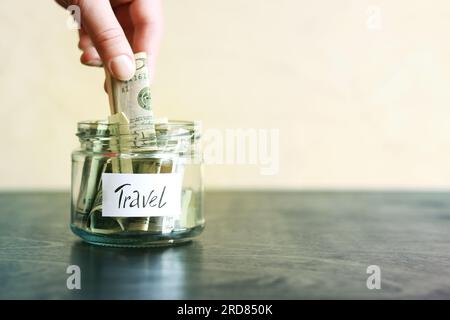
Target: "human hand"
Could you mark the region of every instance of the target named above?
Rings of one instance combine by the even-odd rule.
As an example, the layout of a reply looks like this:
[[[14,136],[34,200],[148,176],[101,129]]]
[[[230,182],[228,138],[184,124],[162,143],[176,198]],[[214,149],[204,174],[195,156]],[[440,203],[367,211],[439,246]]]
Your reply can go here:
[[[158,50],[162,34],[163,21],[161,0],[54,0],[65,8],[71,5],[76,5],[80,7],[81,28],[79,32],[79,47],[83,52],[80,59],[83,64],[93,66],[105,66],[114,77],[120,80],[128,80],[134,75],[135,67],[133,52],[146,52],[149,58],[150,71],[154,71],[156,54]]]

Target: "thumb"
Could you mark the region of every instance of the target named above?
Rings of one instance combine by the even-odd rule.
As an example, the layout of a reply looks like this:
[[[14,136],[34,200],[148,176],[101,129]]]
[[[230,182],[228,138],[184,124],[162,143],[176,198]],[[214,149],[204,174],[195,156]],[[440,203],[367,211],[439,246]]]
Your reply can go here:
[[[108,0],[77,0],[81,13],[81,22],[84,28],[89,35],[102,60],[104,65],[114,78],[121,80],[128,80],[135,74],[135,62],[133,52],[124,32],[117,19]]]

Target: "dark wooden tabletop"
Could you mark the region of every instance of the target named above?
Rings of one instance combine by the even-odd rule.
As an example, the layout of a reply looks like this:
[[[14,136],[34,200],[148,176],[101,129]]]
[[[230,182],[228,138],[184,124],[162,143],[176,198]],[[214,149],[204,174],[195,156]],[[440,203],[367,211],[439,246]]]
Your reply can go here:
[[[69,231],[69,195],[64,193],[0,193],[0,298],[51,299],[91,298],[184,299],[292,299],[337,298],[341,299],[422,298],[450,298],[450,195],[446,193],[318,192],[213,192],[206,195],[206,229],[198,239],[184,246],[165,248],[129,249],[101,247],[85,244]],[[78,265],[81,270],[81,290],[69,290],[66,285],[67,275],[66,270],[69,265]],[[381,289],[369,290],[366,285],[368,265],[378,265],[381,271]]]

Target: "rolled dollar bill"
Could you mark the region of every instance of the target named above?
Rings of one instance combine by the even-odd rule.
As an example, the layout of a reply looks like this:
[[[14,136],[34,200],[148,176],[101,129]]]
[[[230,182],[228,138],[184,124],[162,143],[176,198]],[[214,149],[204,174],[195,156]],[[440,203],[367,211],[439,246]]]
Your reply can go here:
[[[109,217],[102,217],[102,190],[100,189],[97,194],[93,208],[90,213],[88,222],[89,228],[92,232],[104,234],[118,233],[124,230],[123,226],[121,225],[119,220]]]
[[[113,78],[106,72],[106,85],[109,97],[111,115],[108,121],[119,125],[119,136],[118,143],[112,145],[112,151],[117,153],[118,157],[113,160],[113,172],[118,173],[133,173],[133,164],[131,159],[123,158],[125,154],[132,150],[134,152],[141,148],[147,147],[156,148],[156,136],[151,99],[148,64],[147,63],[147,56],[145,52],[135,53],[136,72],[133,77],[127,81],[120,81]],[[118,222],[129,231],[148,231],[150,217],[141,217],[137,218],[118,218]],[[154,170],[159,172],[159,166],[154,166]],[[123,135],[129,139],[122,139]]]
[[[107,73],[106,82],[106,86],[108,91],[111,111],[112,114],[123,112],[129,122],[130,133],[136,137],[135,146],[138,147],[153,145],[155,141],[155,131],[153,111],[152,107],[147,56],[145,52],[135,53],[136,70],[135,74],[129,81],[120,81],[113,78]]]
[[[110,145],[111,152],[115,153],[117,156],[112,158],[112,169],[114,173],[133,173],[132,159],[126,158],[131,149],[129,140],[130,138],[129,121],[126,116],[123,112],[119,112],[108,117],[108,119],[112,125]]]
[[[77,202],[77,211],[82,214],[86,214],[90,212],[96,197],[96,193],[101,177],[101,172],[105,161],[101,155],[95,154],[101,151],[101,146],[94,145],[92,154],[86,157],[84,160],[79,194]],[[96,135],[104,135],[109,127],[104,123],[94,123],[92,129]]]

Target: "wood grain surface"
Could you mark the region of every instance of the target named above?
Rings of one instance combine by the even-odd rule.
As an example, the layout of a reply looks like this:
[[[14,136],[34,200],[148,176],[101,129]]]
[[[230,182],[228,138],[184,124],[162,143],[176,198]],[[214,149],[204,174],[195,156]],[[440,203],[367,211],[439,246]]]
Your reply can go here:
[[[69,231],[69,193],[0,193],[0,298],[5,299],[107,299],[313,299],[318,298],[359,299],[432,299],[450,299],[450,195],[446,193],[390,192],[207,192],[205,208],[207,222],[205,232],[190,244],[167,248],[125,249],[101,247],[85,244]],[[69,265],[78,265],[81,269],[81,290],[69,290],[66,286],[67,275],[66,270]],[[378,265],[381,269],[381,290],[369,290],[366,286],[367,275],[366,270],[369,265]]]

